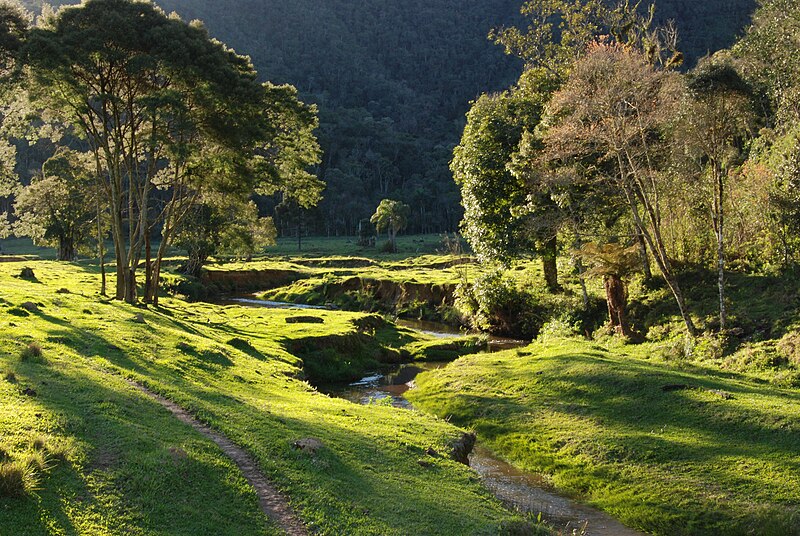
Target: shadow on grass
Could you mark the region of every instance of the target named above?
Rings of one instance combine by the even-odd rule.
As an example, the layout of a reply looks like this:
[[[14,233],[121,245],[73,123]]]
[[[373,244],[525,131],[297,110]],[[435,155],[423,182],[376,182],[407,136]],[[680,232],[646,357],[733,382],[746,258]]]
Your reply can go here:
[[[242,495],[231,482],[233,469],[223,466],[203,452],[217,449],[154,402],[146,398],[117,377],[75,364],[57,367],[44,365],[21,364],[15,369],[18,376],[37,390],[36,402],[58,417],[63,429],[58,432],[74,437],[89,448],[85,462],[73,466],[63,461],[43,483],[37,498],[26,499],[11,507],[20,534],[51,534],[54,526],[39,527],[41,521],[56,521],[59,533],[72,534],[86,533],[86,524],[114,533],[127,532],[134,528],[142,531],[193,534],[264,534],[264,519],[253,496]],[[83,528],[75,528],[74,522],[81,523]]]
[[[459,422],[474,425],[480,435],[497,441],[516,456],[535,466],[544,466],[584,494],[609,485],[614,492],[599,492],[615,508],[627,509],[633,520],[642,515],[641,527],[666,533],[683,534],[712,534],[716,527],[726,527],[730,534],[744,534],[763,523],[762,516],[771,512],[775,529],[769,534],[788,534],[788,527],[795,527],[790,508],[800,502],[800,495],[791,486],[800,470],[800,430],[795,419],[800,409],[800,392],[756,387],[745,382],[680,372],[645,364],[615,361],[579,353],[565,353],[535,358],[535,370],[520,362],[501,371],[503,388],[525,385],[507,397],[460,395],[446,398]],[[616,502],[632,488],[637,501],[626,505]],[[451,409],[431,394],[432,403],[445,410]],[[684,389],[662,390],[668,384],[688,386]],[[718,392],[728,393],[734,397],[726,400]]]

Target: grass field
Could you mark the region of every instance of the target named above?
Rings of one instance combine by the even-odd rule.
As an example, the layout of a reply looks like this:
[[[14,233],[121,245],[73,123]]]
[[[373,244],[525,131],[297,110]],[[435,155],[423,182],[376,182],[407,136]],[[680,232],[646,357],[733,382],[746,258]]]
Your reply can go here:
[[[307,312],[227,307],[165,299],[160,309],[138,308],[98,298],[98,274],[84,266],[42,261],[26,263],[35,270],[36,282],[18,278],[21,263],[1,263],[2,299],[0,306],[0,383],[3,472],[14,464],[27,468],[17,497],[0,498],[0,534],[78,533],[269,534],[276,532],[258,510],[254,493],[219,449],[122,381],[130,377],[180,404],[252,454],[265,474],[285,493],[310,529],[321,534],[494,534],[517,520],[483,489],[471,471],[446,457],[425,454],[430,447],[444,454],[460,432],[455,426],[423,414],[381,406],[360,406],[321,395],[302,380],[301,361],[286,349],[318,337],[347,337],[365,314],[321,311],[322,324],[288,324],[285,318]],[[314,456],[292,448],[292,441],[310,437],[318,438],[324,445]],[[385,349],[391,350],[392,334],[383,334]]]
[[[408,396],[415,405],[462,426],[474,428],[484,443],[520,468],[543,474],[558,489],[603,509],[629,525],[658,535],[783,535],[800,534],[800,394],[797,390],[781,389],[735,374],[685,363],[679,367],[654,358],[635,357],[618,345],[607,347],[582,340],[552,339],[519,350],[464,357],[442,369],[422,374]]]
[[[451,359],[479,348],[479,338],[456,343],[418,336],[376,315],[347,311],[254,309],[164,298],[159,309],[129,306],[98,297],[96,266],[38,261],[0,263],[0,494],[0,533],[155,533],[160,526],[169,534],[273,534],[277,529],[259,512],[253,492],[215,445],[176,420],[122,380],[128,377],[173,400],[247,450],[293,504],[312,531],[322,534],[510,534],[539,529],[504,510],[465,467],[427,451],[446,452],[463,427],[476,429],[481,441],[521,468],[543,474],[555,488],[604,509],[627,524],[658,535],[800,534],[800,314],[800,280],[794,275],[728,274],[732,330],[722,335],[714,332],[716,297],[712,272],[686,270],[681,275],[692,316],[707,333],[689,342],[668,290],[657,282],[633,281],[629,290],[632,321],[646,342],[632,345],[599,330],[586,340],[572,313],[581,291],[567,259],[560,259],[564,294],[545,296],[554,305],[538,340],[523,350],[463,357],[445,368],[422,375],[409,395],[415,405],[446,420],[380,405],[360,406],[318,394],[311,385],[352,378],[383,363],[412,359]],[[381,310],[374,303],[385,292],[394,305],[402,298],[427,296],[477,276],[484,269],[465,257],[415,253],[418,239],[410,237],[399,255],[353,250],[346,238],[310,241],[304,256],[289,256],[290,248],[252,262],[213,262],[208,269],[218,272],[285,272],[301,278],[262,295],[267,298],[326,304],[335,286],[356,278],[360,285],[340,294],[354,310]],[[543,292],[538,262],[519,262],[508,272],[518,288]],[[294,441],[313,436],[325,445],[314,456],[291,448]],[[592,300],[602,300],[602,281],[588,281]],[[22,265],[34,268],[36,281],[17,278]],[[14,241],[18,255],[36,255],[28,243]],[[185,278],[170,273],[166,282],[176,289]],[[3,491],[3,482],[17,483],[16,494]]]

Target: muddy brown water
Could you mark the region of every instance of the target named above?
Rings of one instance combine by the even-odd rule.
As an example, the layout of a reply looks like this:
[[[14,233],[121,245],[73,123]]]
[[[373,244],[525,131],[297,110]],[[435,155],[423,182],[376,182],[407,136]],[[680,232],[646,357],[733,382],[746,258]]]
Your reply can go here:
[[[536,516],[541,514],[542,518],[565,534],[572,534],[588,536],[646,536],[641,532],[630,529],[603,512],[557,493],[551,487],[544,476],[523,471],[506,462],[487,449],[478,444],[469,457],[470,467],[477,472],[486,487],[498,498],[512,508]],[[415,363],[397,365],[389,369],[368,374],[359,381],[344,385],[319,386],[321,392],[359,404],[388,403],[398,408],[414,409],[404,394],[414,387],[414,380],[419,373],[444,367],[447,363]],[[464,337],[468,334],[448,325],[431,322],[400,319],[397,324],[431,336],[443,338]],[[321,307],[256,300],[249,296],[242,298],[227,298],[226,303],[255,307],[317,309]],[[523,346],[528,342],[494,337],[489,337],[487,351],[498,351]]]

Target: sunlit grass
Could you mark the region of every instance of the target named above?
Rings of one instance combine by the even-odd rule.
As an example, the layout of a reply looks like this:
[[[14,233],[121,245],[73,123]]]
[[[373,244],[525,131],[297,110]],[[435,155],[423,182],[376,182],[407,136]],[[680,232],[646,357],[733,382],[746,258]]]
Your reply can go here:
[[[97,271],[79,265],[40,261],[24,264],[34,269],[37,282],[17,278],[21,263],[0,263],[2,298],[0,305],[0,427],[4,448],[15,461],[39,444],[66,445],[46,470],[39,471],[36,485],[0,504],[0,532],[12,534],[80,533],[273,534],[278,532],[259,511],[254,493],[218,448],[123,381],[127,376],[174,400],[248,450],[258,461],[261,469],[291,498],[292,504],[311,529],[328,534],[495,534],[500,524],[515,518],[485,491],[467,468],[442,456],[424,469],[417,462],[431,446],[441,453],[459,432],[454,426],[420,413],[376,406],[364,407],[321,395],[302,379],[301,360],[288,349],[309,340],[357,335],[360,313],[321,311],[322,324],[288,324],[285,318],[305,312],[192,304],[165,297],[159,309],[134,307],[99,297]],[[308,437],[318,438],[324,446],[314,457],[292,448],[293,441]],[[405,344],[414,338],[398,330],[364,348],[372,352],[387,344]],[[37,303],[37,310],[22,318],[8,313],[26,301]],[[20,354],[34,344],[41,348],[42,360],[20,359]],[[140,312],[145,323],[133,321]]]
[[[416,405],[477,431],[480,440],[520,467],[546,475],[556,488],[602,508],[629,525],[657,534],[797,534],[800,499],[800,392],[768,386],[734,374],[715,373],[712,369],[680,368],[661,361],[624,356],[593,343],[575,339],[535,343],[525,349],[464,357],[443,369],[422,374],[409,396]],[[686,387],[664,390],[668,384]]]

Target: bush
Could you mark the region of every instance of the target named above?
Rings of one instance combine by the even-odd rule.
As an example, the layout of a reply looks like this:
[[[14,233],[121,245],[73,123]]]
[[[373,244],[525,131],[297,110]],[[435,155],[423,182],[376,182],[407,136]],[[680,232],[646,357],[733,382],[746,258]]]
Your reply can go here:
[[[20,497],[37,488],[39,476],[37,470],[38,464],[34,458],[24,460],[6,461],[0,462],[0,497]]]
[[[797,366],[800,366],[800,333],[794,331],[785,334],[777,343],[777,351],[789,362]]]
[[[26,475],[30,473],[30,468],[23,464],[17,461],[0,462],[0,497],[18,497],[26,494]]]
[[[589,335],[604,322],[606,311],[605,301],[593,297],[586,308],[580,296],[568,293],[551,293],[542,287],[525,283],[518,283],[499,269],[479,276],[473,285],[461,284],[456,288],[455,308],[473,328],[519,339],[532,339],[537,337],[547,322],[555,322],[551,329],[564,333]]]
[[[514,281],[506,277],[499,269],[482,275],[471,285],[459,284],[456,290],[456,306],[469,321],[473,328],[509,337],[531,339],[537,336],[546,319],[547,312],[542,305],[537,295],[527,290],[518,289]]]

